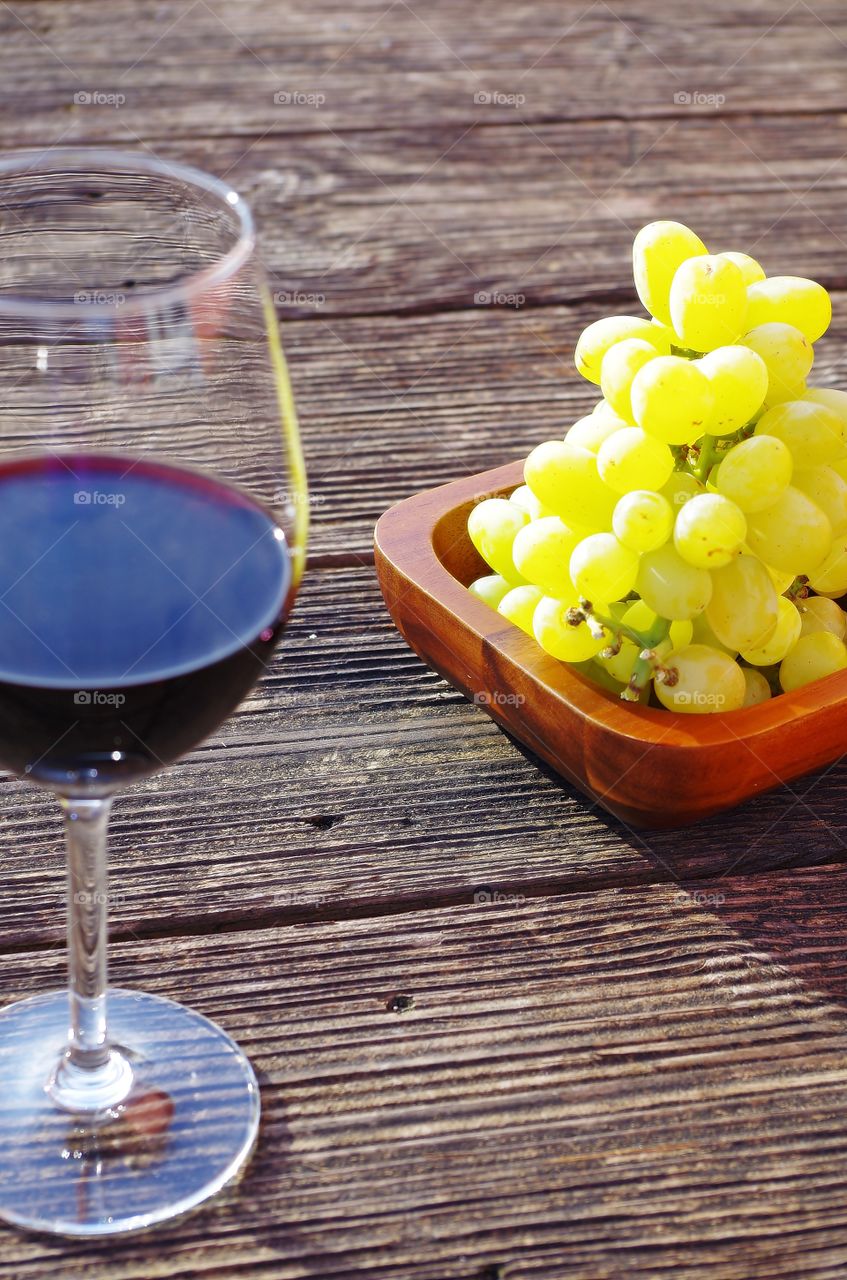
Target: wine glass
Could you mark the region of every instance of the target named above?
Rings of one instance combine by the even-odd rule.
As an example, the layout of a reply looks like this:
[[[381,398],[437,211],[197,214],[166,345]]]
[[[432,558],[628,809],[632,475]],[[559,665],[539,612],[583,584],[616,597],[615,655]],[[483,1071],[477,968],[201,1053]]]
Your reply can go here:
[[[0,1216],[23,1227],[73,1236],[94,1236],[139,1229],[190,1210],[216,1192],[244,1166],[256,1141],[260,1104],[255,1076],[244,1054],[218,1026],[180,1004],[141,992],[106,988],[106,846],[109,811],[115,791],[166,766],[214,730],[262,675],[281,632],[302,574],[308,517],[303,461],[286,366],[248,206],[224,181],[154,157],[94,147],[17,154],[0,162],[0,765],[57,794],[66,823],[68,990],[22,1000],[0,1011],[0,1082],[4,1140],[0,1163]]]

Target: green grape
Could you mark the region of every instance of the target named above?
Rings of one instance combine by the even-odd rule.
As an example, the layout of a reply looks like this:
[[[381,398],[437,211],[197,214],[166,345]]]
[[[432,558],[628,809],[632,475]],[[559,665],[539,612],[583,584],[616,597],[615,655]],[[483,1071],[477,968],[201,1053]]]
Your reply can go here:
[[[498,574],[491,574],[479,578],[472,582],[468,588],[469,592],[477,599],[491,608],[496,609],[502,599],[512,588],[511,584]]]
[[[747,291],[741,271],[731,260],[713,255],[691,257],[680,265],[673,278],[670,291],[670,308],[672,325],[687,347],[697,352],[706,352],[735,342],[744,331],[747,308]]]
[[[646,318],[623,315],[603,317],[589,325],[582,333],[577,343],[574,356],[575,365],[579,373],[589,381],[599,385],[602,361],[607,351],[614,345],[626,339],[637,338],[650,343],[658,353],[667,354],[670,350],[670,340]]]
[[[546,594],[562,600],[568,600],[575,603],[578,597],[570,578],[567,567],[571,554],[581,539],[581,534],[574,532],[557,515],[534,520],[519,531],[515,538],[512,550],[514,564],[524,579],[540,588]]]
[[[744,667],[742,671],[745,681],[745,695],[743,705],[745,707],[758,705],[770,699],[772,695],[768,681],[761,672],[754,668]]]
[[[668,446],[636,427],[625,427],[615,432],[603,442],[597,456],[599,474],[606,485],[618,494],[625,494],[634,489],[658,490],[666,483],[673,469],[673,456]]]
[[[637,233],[633,245],[633,271],[635,284],[640,300],[648,311],[664,325],[671,326],[669,295],[672,281],[677,270],[683,262],[697,255],[707,253],[706,247],[696,234],[681,223],[664,220],[648,224]]]
[[[720,640],[709,625],[707,615],[703,612],[693,619],[690,624],[692,628],[691,642],[703,644],[717,649],[728,654],[733,658],[737,657],[739,652],[738,648],[726,645]]]
[[[805,380],[813,364],[814,356],[812,345],[801,331],[792,325],[780,322],[769,322],[750,329],[740,340],[740,344],[752,350],[761,357],[767,367],[769,382],[767,402],[773,404],[781,391],[785,396],[792,395]]]
[[[713,412],[705,430],[716,436],[732,434],[751,421],[761,408],[768,390],[768,372],[764,362],[755,352],[744,346],[738,344],[718,347],[697,361],[695,366],[706,376],[713,393]]]
[[[647,633],[656,624],[658,616],[643,600],[638,600],[626,605],[621,621],[634,630],[640,633]]]
[[[800,637],[791,652],[783,661],[779,670],[780,685],[786,693],[841,670],[847,668],[847,648],[843,641],[829,631],[820,631]]]
[[[676,518],[674,530],[674,544],[677,551],[688,563],[703,569],[717,569],[727,564],[739,553],[746,534],[746,521],[743,511],[733,502],[717,493],[706,493],[694,497],[681,508]]]
[[[634,422],[631,400],[631,387],[636,374],[647,363],[660,357],[654,345],[642,339],[632,338],[622,340],[609,349],[603,359],[601,370],[601,387],[605,399],[614,412],[629,423]]]
[[[804,400],[784,402],[768,409],[756,423],[755,434],[773,436],[782,440],[791,452],[795,468],[817,466],[847,457],[847,435],[844,424],[838,415],[824,405]]]
[[[796,575],[788,572],[778,570],[764,562],[768,573],[774,585],[778,595],[784,594],[795,581]],[[745,546],[744,550],[746,554],[753,554],[748,546]]]
[[[543,595],[542,591],[532,585],[526,585],[513,588],[504,595],[497,607],[497,612],[530,636],[534,636],[533,627],[534,612]]]
[[[723,251],[715,256],[730,260],[740,269],[745,286],[765,279],[766,273],[759,263],[752,257],[742,252],[732,251]]]
[[[509,500],[527,514],[531,520],[538,519],[549,514],[535,495],[531,491],[528,486],[524,484],[515,489],[510,496]]]
[[[545,508],[561,516],[569,526],[575,524],[587,529],[607,529],[611,527],[611,519],[617,497],[603,482],[598,471],[597,456],[588,450],[559,441],[548,441],[537,446],[527,457],[524,467],[525,482]]]
[[[533,633],[536,640],[544,651],[555,658],[572,663],[585,661],[596,656],[601,649],[608,646],[610,637],[606,634],[602,639],[595,639],[584,622],[572,627],[568,622],[566,616],[570,607],[567,603],[548,597],[543,597],[536,607],[533,619]]]
[[[794,574],[811,574],[824,562],[832,547],[832,530],[826,515],[803,492],[789,485],[771,507],[749,514],[747,541],[754,554],[776,569]]]
[[[654,628],[658,620],[658,615],[642,600],[637,600],[626,608],[622,621],[628,626],[642,634],[647,634]],[[684,647],[691,642],[693,635],[693,623],[689,620],[675,620],[670,622],[667,640],[668,648],[679,648]]]
[[[670,685],[654,680],[655,693],[661,703],[669,710],[689,714],[722,713],[739,709],[744,703],[746,684],[741,668],[729,655],[703,644],[692,644],[668,654],[663,665],[678,674],[677,684]]]
[[[782,661],[795,645],[801,633],[801,616],[795,604],[784,596],[779,596],[777,601],[778,616],[775,628],[765,643],[757,647],[741,650],[741,656],[753,666],[770,666]]]
[[[499,574],[513,585],[522,585],[524,580],[516,568],[512,555],[512,546],[519,530],[527,523],[529,518],[526,513],[504,498],[491,498],[478,503],[472,510],[468,518],[468,532],[474,546],[482,558],[495,573]]]
[[[843,531],[847,525],[847,481],[830,466],[811,466],[794,472],[793,485],[807,496],[826,514],[835,535]]]
[[[629,425],[611,411],[600,413],[595,411],[574,423],[565,435],[566,442],[586,449],[596,454],[605,439],[616,431]]]
[[[679,556],[672,543],[669,542],[654,551],[646,553],[641,557],[635,587],[639,595],[656,614],[670,620],[692,619],[708,605],[712,590],[712,580],[708,571],[691,566]]]
[[[765,398],[764,409],[769,409],[785,403],[803,400],[806,396],[807,386],[805,380],[792,386],[783,386],[777,383],[769,384],[768,392]]]
[[[815,342],[828,330],[832,315],[831,299],[826,289],[815,281],[791,276],[776,276],[753,283],[748,288],[748,328],[772,322],[780,322],[792,325],[803,333],[811,344]]]
[[[669,632],[669,638],[672,648],[677,649],[685,647],[693,642],[694,638],[694,620],[675,620],[671,622]]]
[[[843,641],[847,635],[847,615],[835,600],[820,596],[809,596],[800,602],[801,624],[801,636],[815,631],[824,630],[831,632]]]
[[[833,388],[813,387],[806,387],[801,398],[814,403],[822,404],[839,416],[847,432],[847,392]]]
[[[658,491],[669,501],[675,513],[688,501],[695,496],[706,491],[703,483],[687,471],[674,471],[665,485]]]
[[[791,481],[793,468],[792,454],[782,439],[764,434],[757,434],[736,445],[725,454],[715,474],[717,491],[747,513],[763,510],[772,505],[780,498]]]
[[[827,555],[809,574],[809,584],[814,591],[821,595],[837,598],[847,592],[847,538],[842,531],[834,541]]]
[[[630,678],[634,664],[640,653],[639,647],[629,639],[623,638],[618,652],[608,657],[597,656],[594,661],[599,665],[621,684],[626,685]]]
[[[672,534],[674,522],[674,512],[667,499],[656,491],[637,489],[622,496],[616,505],[612,520],[613,532],[623,545],[638,553],[654,550],[665,543]]]
[[[579,595],[592,602],[597,600],[612,601],[620,600],[632,590],[635,583],[639,562],[637,554],[621,544],[612,533],[599,532],[588,536],[578,543],[571,555],[569,565],[570,576]]]
[[[730,649],[742,652],[760,647],[771,637],[778,620],[778,596],[765,567],[756,557],[742,554],[725,566],[711,573],[713,589],[706,611],[707,622],[723,645]]]
[[[630,394],[632,413],[637,424],[652,436],[667,444],[693,443],[707,428],[715,409],[715,396],[710,382],[698,365],[682,357],[669,355],[658,357],[643,365],[633,379]]]

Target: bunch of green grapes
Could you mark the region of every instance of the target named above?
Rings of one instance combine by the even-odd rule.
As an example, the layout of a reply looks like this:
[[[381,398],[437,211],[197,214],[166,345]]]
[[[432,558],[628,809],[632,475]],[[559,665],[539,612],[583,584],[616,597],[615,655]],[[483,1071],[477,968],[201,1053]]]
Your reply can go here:
[[[489,498],[475,505],[468,519],[469,536],[492,573],[471,584],[470,592],[532,637],[549,655],[579,667],[629,701],[651,701],[672,710],[695,714],[732,711],[847,668],[847,615],[836,601],[847,593],[847,392],[808,386],[816,342],[831,323],[828,291],[814,281],[790,276],[767,277],[758,262],[742,252],[710,253],[694,232],[678,222],[660,221],[644,227],[634,239],[633,258],[635,286],[649,316],[608,316],[588,326],[575,347],[575,367],[602,395],[592,412],[572,425],[563,439],[541,442],[526,459],[523,484],[507,498]]]

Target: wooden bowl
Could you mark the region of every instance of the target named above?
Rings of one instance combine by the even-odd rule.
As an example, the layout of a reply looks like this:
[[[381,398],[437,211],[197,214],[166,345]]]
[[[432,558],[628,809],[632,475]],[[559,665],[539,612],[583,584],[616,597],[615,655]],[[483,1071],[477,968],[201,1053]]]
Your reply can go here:
[[[755,707],[722,714],[690,716],[624,703],[566,665],[546,655],[532,639],[467,592],[466,585],[488,571],[465,533],[470,508],[483,497],[508,495],[522,480],[522,463],[514,463],[419,494],[395,506],[379,519],[375,534],[376,568],[386,604],[399,631],[419,656],[564,777],[613,814],[636,827],[678,827],[698,821],[836,760],[847,748],[847,670]]]

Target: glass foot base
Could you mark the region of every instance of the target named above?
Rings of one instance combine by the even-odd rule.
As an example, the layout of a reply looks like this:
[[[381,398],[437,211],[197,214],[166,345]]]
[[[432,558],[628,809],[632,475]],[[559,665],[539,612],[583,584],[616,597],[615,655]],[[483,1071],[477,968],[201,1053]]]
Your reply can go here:
[[[113,988],[107,997],[110,1035],[132,1066],[132,1086],[121,1104],[86,1117],[59,1109],[46,1090],[67,1042],[68,994],[63,991],[21,1001],[0,1010],[0,1218],[26,1229],[63,1235],[92,1237],[140,1230],[193,1209],[220,1190],[248,1161],[256,1140],[260,1110],[259,1091],[252,1068],[241,1050],[222,1030],[202,1016],[165,998]]]

